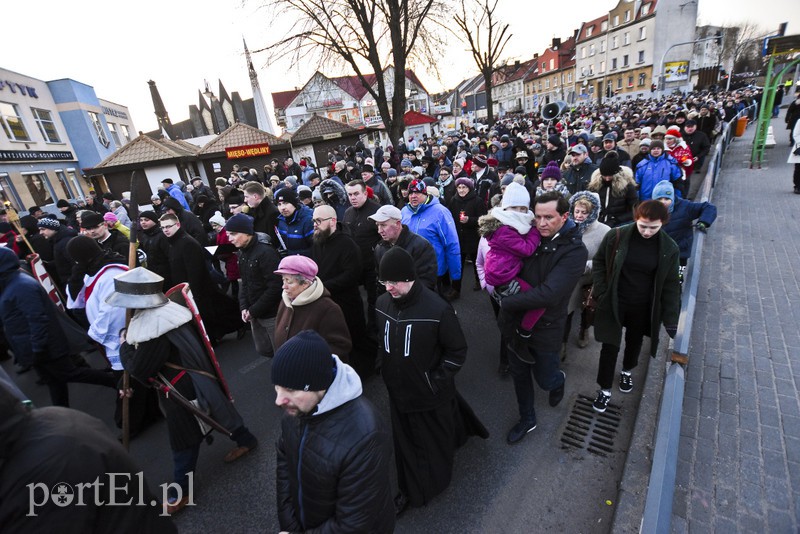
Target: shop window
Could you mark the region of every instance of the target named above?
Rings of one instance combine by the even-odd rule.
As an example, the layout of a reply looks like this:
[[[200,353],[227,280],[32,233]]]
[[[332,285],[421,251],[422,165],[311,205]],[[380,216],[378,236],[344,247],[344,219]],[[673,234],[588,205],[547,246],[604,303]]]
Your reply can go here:
[[[31,108],[31,110],[40,132],[45,141],[49,143],[59,143],[61,142],[54,122],[50,111],[36,108]]]
[[[31,139],[26,130],[23,122],[20,116],[18,108],[16,104],[0,102],[0,123],[7,137],[13,141],[30,141]]]
[[[31,198],[34,205],[43,206],[54,203],[52,188],[47,178],[46,173],[37,173],[23,174],[22,176]]]
[[[64,196],[59,195],[60,198],[67,198],[72,199],[76,198],[72,188],[65,174],[62,170],[56,170],[55,173],[59,181],[60,189],[65,193]]]
[[[20,197],[10,179],[9,175],[3,172],[0,176],[0,198],[4,205],[7,201],[16,211],[23,211],[23,205]]]

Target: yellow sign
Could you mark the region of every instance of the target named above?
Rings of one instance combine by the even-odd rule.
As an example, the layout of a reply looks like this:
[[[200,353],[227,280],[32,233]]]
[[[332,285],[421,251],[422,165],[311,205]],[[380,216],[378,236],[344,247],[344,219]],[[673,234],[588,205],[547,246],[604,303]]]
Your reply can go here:
[[[689,78],[689,61],[677,61],[675,62],[669,62],[665,63],[665,82],[687,81]]]

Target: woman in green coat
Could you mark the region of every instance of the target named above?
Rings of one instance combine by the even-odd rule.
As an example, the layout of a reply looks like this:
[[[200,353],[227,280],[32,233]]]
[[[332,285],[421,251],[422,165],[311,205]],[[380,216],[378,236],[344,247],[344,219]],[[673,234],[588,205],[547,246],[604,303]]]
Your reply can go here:
[[[641,203],[635,210],[634,223],[607,232],[593,260],[593,291],[597,304],[594,328],[595,339],[602,343],[597,379],[600,388],[592,407],[597,411],[604,412],[609,402],[618,353],[621,345],[623,327],[625,331],[625,346],[619,388],[622,393],[629,393],[633,388],[631,370],[636,367],[644,336],[651,337],[651,357],[656,355],[660,327],[662,323],[670,337],[674,337],[677,328],[680,306],[679,247],[661,228],[669,221],[669,211],[661,202],[649,200]]]

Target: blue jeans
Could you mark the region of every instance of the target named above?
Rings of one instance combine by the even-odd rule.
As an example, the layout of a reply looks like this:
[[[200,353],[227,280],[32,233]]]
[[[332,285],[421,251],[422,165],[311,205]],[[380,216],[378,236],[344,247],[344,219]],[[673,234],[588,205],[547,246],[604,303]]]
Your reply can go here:
[[[531,371],[537,383],[543,390],[550,391],[564,385],[564,376],[560,371],[560,359],[558,351],[535,351],[529,347],[529,351],[535,360],[536,364],[529,364],[520,360],[512,350],[508,351],[509,368],[513,379],[515,391],[519,407],[520,419],[524,421],[535,422],[534,395],[533,381]]]
[[[187,474],[195,470],[199,455],[200,447],[198,443],[196,446],[181,450],[173,450],[174,477],[174,481],[180,485],[183,491],[183,495],[187,495],[189,488]]]

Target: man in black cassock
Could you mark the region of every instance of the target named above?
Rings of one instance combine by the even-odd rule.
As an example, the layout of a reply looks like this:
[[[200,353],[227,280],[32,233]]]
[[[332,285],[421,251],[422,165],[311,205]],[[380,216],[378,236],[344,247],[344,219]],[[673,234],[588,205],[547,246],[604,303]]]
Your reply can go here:
[[[395,456],[400,493],[395,497],[395,510],[398,515],[408,506],[423,506],[448,487],[451,479],[455,449],[463,444],[471,434],[487,439],[489,433],[455,389],[454,377],[464,364],[467,352],[467,343],[453,308],[435,292],[415,280],[414,260],[406,250],[394,246],[382,258],[379,268],[380,281],[388,290],[376,302],[377,325],[380,336],[381,372],[389,394]]]

